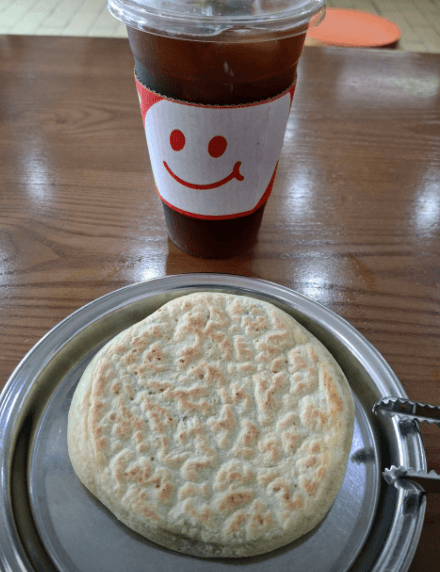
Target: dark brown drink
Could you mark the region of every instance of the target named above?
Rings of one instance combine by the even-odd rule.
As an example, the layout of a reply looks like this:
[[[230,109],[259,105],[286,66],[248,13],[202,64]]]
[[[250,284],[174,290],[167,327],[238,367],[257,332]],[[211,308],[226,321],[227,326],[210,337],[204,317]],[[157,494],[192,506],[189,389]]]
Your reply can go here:
[[[293,95],[298,63],[307,31],[320,23],[325,15],[325,0],[166,0],[107,0],[110,12],[127,25],[128,37],[135,61],[136,83],[155,182],[163,205],[169,236],[178,247],[192,255],[208,258],[229,257],[248,250],[256,240],[266,202],[272,189]]]
[[[140,82],[151,90],[171,98],[199,104],[226,105],[246,104],[274,97],[288,89],[295,80],[298,62],[305,39],[305,33],[286,38],[237,43],[194,41],[159,36],[128,27],[129,42],[134,55],[136,75]],[[193,255],[208,258],[226,258],[248,250],[255,242],[263,215],[265,204],[249,215],[225,220],[205,220],[184,215],[163,203],[166,222],[171,240],[181,249]]]

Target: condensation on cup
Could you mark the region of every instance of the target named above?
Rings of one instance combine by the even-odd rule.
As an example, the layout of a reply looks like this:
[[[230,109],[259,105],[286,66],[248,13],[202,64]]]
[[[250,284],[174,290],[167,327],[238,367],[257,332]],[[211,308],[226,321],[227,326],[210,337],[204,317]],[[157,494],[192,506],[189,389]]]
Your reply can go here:
[[[266,203],[272,190],[296,82],[297,68],[307,31],[321,22],[325,13],[325,0],[108,0],[110,13],[126,24],[130,46],[134,55],[136,84],[156,188],[162,203],[169,237],[183,251],[202,258],[226,258],[248,251],[256,241]]]

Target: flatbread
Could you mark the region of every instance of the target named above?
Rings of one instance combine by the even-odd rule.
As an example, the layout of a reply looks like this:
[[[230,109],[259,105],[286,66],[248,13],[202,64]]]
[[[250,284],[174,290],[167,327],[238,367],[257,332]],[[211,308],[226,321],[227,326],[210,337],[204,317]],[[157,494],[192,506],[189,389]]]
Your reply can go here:
[[[349,385],[336,361],[318,340],[288,314],[266,302],[242,296],[203,292],[177,298],[120,334],[100,350],[84,372],[73,397],[68,420],[68,448],[72,465],[81,482],[122,522],[145,537],[165,547],[200,557],[241,557],[264,553],[293,541],[315,527],[327,514],[343,481],[352,439],[355,406]]]

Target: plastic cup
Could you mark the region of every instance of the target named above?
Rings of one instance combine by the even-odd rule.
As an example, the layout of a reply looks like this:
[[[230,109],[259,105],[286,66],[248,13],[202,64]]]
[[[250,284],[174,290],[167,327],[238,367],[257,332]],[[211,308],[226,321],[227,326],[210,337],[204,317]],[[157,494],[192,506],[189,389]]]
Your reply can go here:
[[[158,193],[162,202],[169,236],[176,245],[187,253],[204,258],[226,258],[249,250],[256,241],[266,203],[272,189],[296,82],[297,68],[307,31],[323,20],[326,0],[108,0],[109,11],[126,24],[135,63],[135,76],[152,168]]]

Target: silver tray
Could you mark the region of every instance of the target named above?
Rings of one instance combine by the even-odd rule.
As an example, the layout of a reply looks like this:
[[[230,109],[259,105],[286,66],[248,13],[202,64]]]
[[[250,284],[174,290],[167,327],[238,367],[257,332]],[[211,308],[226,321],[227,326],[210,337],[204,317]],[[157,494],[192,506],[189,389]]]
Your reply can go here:
[[[414,425],[371,415],[372,405],[381,397],[389,395],[407,397],[400,383],[383,358],[365,338],[344,320],[321,305],[289,289],[270,282],[231,275],[205,274],[185,274],[132,285],[113,292],[81,308],[52,329],[27,355],[13,373],[0,397],[0,520],[3,529],[0,535],[0,569],[6,571],[121,572],[190,570],[208,572],[218,572],[235,567],[249,568],[250,572],[276,570],[280,572],[386,572],[406,572],[414,555],[422,529],[426,500],[418,488],[397,489],[386,484],[381,477],[381,470],[394,464],[426,470],[426,458],[420,434]],[[349,380],[356,402],[355,431],[345,479],[331,510],[323,522],[306,536],[292,544],[258,557],[238,559],[200,559],[180,554],[155,545],[126,528],[80,485],[68,459],[66,438],[67,414],[75,387],[87,365],[99,348],[117,333],[143,318],[169,300],[197,290],[213,290],[246,295],[269,301],[288,312],[313,333],[334,355]]]

